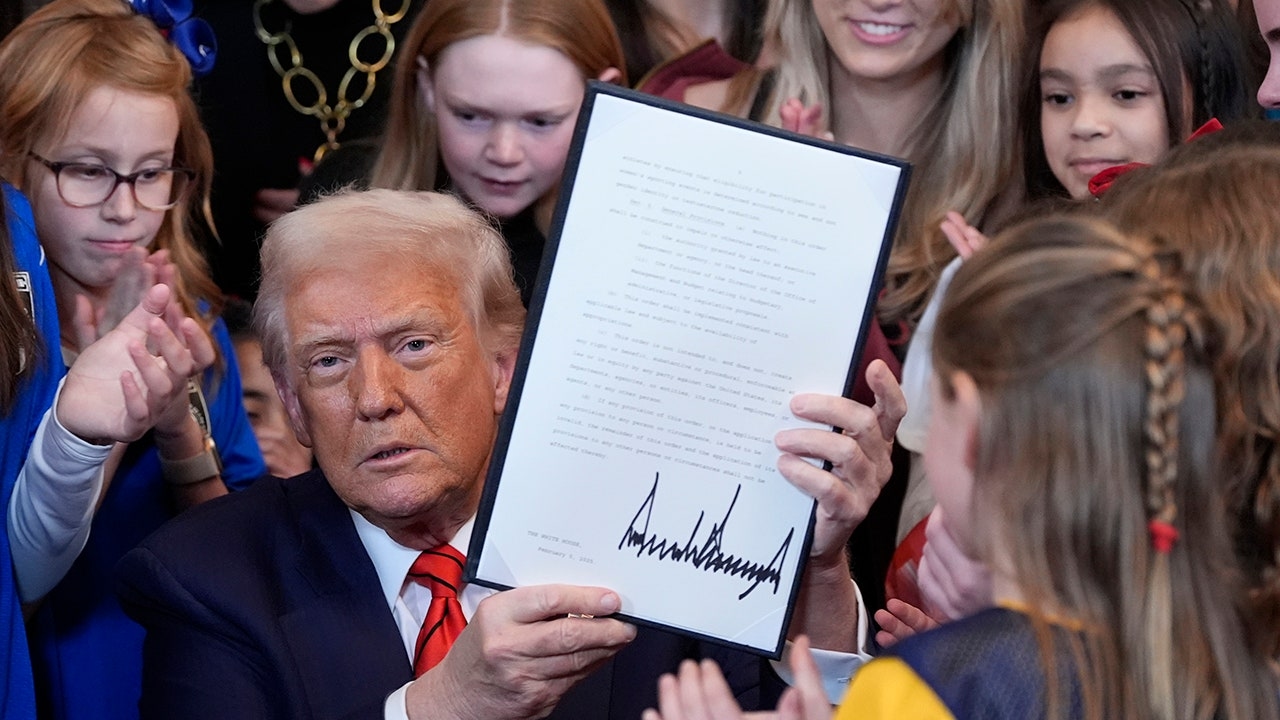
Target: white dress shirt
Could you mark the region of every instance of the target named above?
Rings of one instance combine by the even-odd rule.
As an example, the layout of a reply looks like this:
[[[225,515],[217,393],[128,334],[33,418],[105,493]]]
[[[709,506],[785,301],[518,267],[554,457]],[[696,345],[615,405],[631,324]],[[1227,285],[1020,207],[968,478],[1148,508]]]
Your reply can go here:
[[[421,551],[402,546],[358,513],[350,511],[357,533],[374,565],[384,597],[399,629],[408,660],[412,662],[417,638],[432,596],[426,587],[407,579],[408,572]],[[857,654],[814,649],[813,653],[832,704],[836,704],[843,695],[854,672],[872,657],[866,652],[868,628],[862,596],[855,583],[859,609],[857,623]],[[481,586],[468,584],[463,587],[458,599],[469,622],[481,601],[498,592]],[[384,717],[388,720],[408,720],[406,700],[407,683],[389,695],[384,705]],[[468,551],[474,522],[474,517],[462,526],[449,545],[463,555]],[[786,642],[782,660],[771,663],[780,678],[790,684],[792,677],[787,664],[792,645]]]

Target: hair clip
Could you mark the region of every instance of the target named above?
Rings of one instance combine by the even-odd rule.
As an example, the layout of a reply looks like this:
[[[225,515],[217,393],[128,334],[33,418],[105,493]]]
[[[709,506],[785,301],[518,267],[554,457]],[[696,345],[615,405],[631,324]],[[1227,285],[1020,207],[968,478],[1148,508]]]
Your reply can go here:
[[[1187,142],[1200,138],[1218,131],[1223,130],[1223,125],[1215,116],[1207,121],[1187,138]]]
[[[1092,177],[1088,183],[1089,192],[1095,198],[1100,199],[1110,188],[1113,183],[1120,177],[1138,168],[1147,167],[1148,163],[1136,162],[1106,168]]]
[[[1088,184],[1089,191],[1092,196],[1099,199],[1108,191],[1113,183],[1120,177],[1136,169],[1148,166],[1148,163],[1134,162],[1126,164],[1107,168],[1092,177]],[[1215,117],[1208,120],[1188,137],[1186,143],[1224,129],[1221,122]]]
[[[193,16],[192,0],[127,0],[135,12],[151,19],[165,36],[188,60],[195,76],[203,76],[213,69],[216,56],[216,38],[211,26],[204,20]]]
[[[1179,532],[1171,523],[1155,519],[1151,519],[1148,524],[1148,529],[1151,536],[1153,546],[1157,553],[1168,555],[1171,551],[1179,536]]]

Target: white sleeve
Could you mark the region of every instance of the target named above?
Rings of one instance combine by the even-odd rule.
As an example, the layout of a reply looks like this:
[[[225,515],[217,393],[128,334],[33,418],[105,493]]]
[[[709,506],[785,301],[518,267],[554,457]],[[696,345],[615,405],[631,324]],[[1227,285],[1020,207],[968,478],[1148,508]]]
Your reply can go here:
[[[854,586],[857,597],[858,611],[856,634],[856,651],[852,653],[841,652],[812,648],[812,654],[819,670],[830,704],[837,705],[843,697],[854,674],[861,666],[872,659],[867,649],[869,621],[860,590],[855,581]],[[769,662],[781,680],[790,685],[794,684],[794,679],[790,669],[790,656],[793,646],[789,639],[785,644],[781,660]]]
[[[37,600],[49,592],[63,577],[87,542],[95,505],[103,486],[103,466],[112,446],[99,446],[82,440],[63,427],[56,418],[57,396],[43,418],[36,432],[32,446],[17,479],[9,501],[7,525],[19,597],[25,603]]]
[[[407,697],[407,690],[412,681],[402,686],[388,696],[384,703],[384,720],[408,720]]]
[[[907,412],[899,425],[896,436],[898,443],[912,452],[919,453],[924,449],[929,417],[931,412],[929,386],[933,370],[931,354],[933,343],[932,338],[941,304],[947,289],[963,260],[957,256],[946,266],[940,276],[923,314],[912,333],[911,341],[902,369],[901,387],[907,402]]]

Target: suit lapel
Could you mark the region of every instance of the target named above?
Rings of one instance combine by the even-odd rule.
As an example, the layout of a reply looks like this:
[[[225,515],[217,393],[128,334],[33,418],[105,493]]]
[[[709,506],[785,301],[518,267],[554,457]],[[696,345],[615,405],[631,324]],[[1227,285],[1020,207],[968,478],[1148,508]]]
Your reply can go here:
[[[381,715],[382,702],[390,692],[412,679],[412,671],[394,620],[382,594],[376,572],[356,532],[347,509],[319,471],[291,480],[288,489],[290,513],[298,528],[299,543],[293,562],[301,579],[297,604],[280,618],[280,624],[295,661],[314,718],[342,718],[365,714]]]

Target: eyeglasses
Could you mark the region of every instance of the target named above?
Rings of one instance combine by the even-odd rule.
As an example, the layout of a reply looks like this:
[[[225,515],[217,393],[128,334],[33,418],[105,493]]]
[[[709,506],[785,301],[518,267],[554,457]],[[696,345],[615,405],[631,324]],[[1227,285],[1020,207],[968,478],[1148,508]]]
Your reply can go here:
[[[104,165],[95,163],[51,161],[31,151],[29,155],[54,173],[58,192],[63,201],[74,207],[83,208],[98,206],[106,202],[120,184],[128,184],[138,205],[150,210],[161,211],[173,208],[183,199],[188,183],[195,177],[195,172],[186,168],[170,167],[148,168],[126,175]]]

